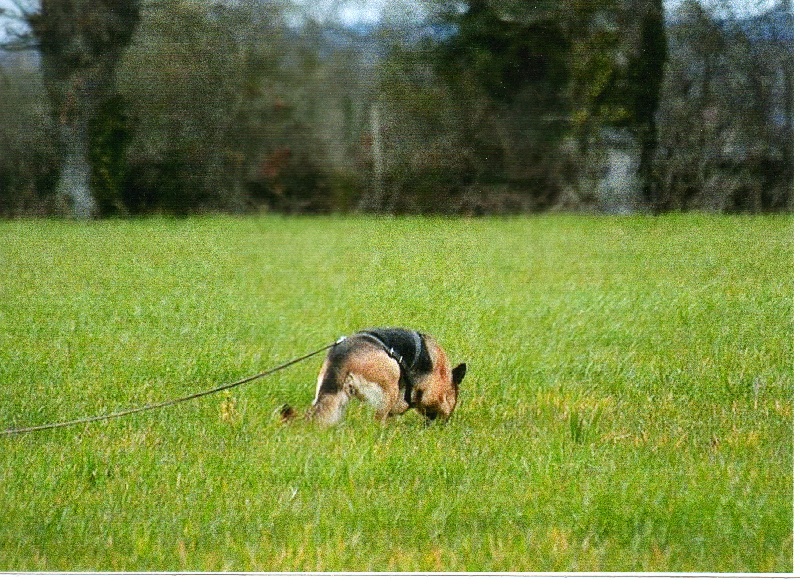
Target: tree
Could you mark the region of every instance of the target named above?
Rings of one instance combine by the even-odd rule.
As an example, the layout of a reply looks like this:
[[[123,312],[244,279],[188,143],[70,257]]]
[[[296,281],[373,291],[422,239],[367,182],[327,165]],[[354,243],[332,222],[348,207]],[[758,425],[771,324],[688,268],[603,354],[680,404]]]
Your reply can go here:
[[[652,162],[657,143],[655,118],[667,49],[661,0],[554,0],[534,3],[521,0],[439,0],[439,18],[451,27],[452,33],[426,55],[448,88],[448,99],[437,99],[434,103],[454,107],[462,152],[469,152],[471,178],[476,184],[493,185],[510,193],[528,192],[527,209],[546,209],[555,205],[623,210],[643,204],[649,205],[656,198]],[[414,88],[413,95],[421,97],[426,94]],[[410,101],[395,100],[402,108]]]
[[[53,212],[52,192],[57,169],[57,158],[53,144],[46,99],[41,83],[38,63],[30,52],[4,55],[0,54],[0,153],[0,216],[35,215],[45,215]]]
[[[382,64],[380,90],[385,107],[387,178],[387,206],[392,210],[420,212],[438,211],[478,213],[546,209],[557,200],[561,170],[559,148],[567,128],[568,43],[559,25],[556,2],[535,3],[498,0],[473,0],[463,3],[444,0],[436,2],[432,23],[406,33],[411,40],[398,39]]]
[[[652,165],[657,143],[656,115],[667,52],[662,0],[566,0],[564,17],[571,45],[570,58],[571,81],[570,86],[572,137],[577,147],[571,156],[577,161],[575,184],[580,198],[604,205],[597,197],[610,198],[615,206],[626,208],[640,204],[652,205],[657,197]]]
[[[438,69],[455,94],[470,96],[464,116],[485,121],[474,127],[471,140],[478,148],[480,165],[477,179],[508,184],[511,189],[521,189],[531,193],[532,208],[547,208],[556,202],[560,188],[560,145],[568,128],[569,41],[562,26],[557,2],[534,3],[506,0],[473,0],[467,3],[467,9],[450,17],[457,25],[457,33],[444,42],[438,56]]]
[[[123,52],[130,42],[140,17],[140,0],[42,0],[40,10],[25,15],[41,55],[42,73],[56,126],[61,160],[57,190],[64,203],[71,205],[71,213],[78,218],[88,218],[114,208],[114,187],[118,181],[110,175],[118,175],[124,151],[119,144],[125,140],[124,115],[114,91],[115,70]]]
[[[747,18],[737,17],[725,1],[710,7],[693,0],[682,5],[670,30],[672,51],[665,78],[663,106],[660,115],[660,145],[657,163],[664,196],[660,206],[665,209],[702,209],[755,212],[790,208],[792,203],[793,119],[791,7],[786,4]]]

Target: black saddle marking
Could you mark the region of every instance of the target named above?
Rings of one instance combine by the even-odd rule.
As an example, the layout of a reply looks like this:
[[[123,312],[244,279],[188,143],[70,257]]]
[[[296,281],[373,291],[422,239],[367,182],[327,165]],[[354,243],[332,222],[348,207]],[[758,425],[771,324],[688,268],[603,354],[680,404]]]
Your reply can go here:
[[[410,406],[414,406],[413,391],[419,378],[433,371],[433,363],[425,342],[424,333],[398,328],[377,328],[362,331],[356,334],[377,341],[390,356],[398,362],[401,372],[401,383],[404,387],[404,399]]]
[[[408,374],[413,378],[428,374],[433,371],[433,363],[425,342],[424,335],[420,332],[397,328],[375,328],[360,332],[376,337],[387,347],[393,350],[407,370]]]

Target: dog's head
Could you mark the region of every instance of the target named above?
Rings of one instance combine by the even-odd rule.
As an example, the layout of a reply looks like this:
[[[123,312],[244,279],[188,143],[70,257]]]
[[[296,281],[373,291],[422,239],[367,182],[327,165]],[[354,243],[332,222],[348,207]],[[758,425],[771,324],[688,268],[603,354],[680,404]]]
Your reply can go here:
[[[451,370],[446,370],[447,373],[433,391],[423,393],[418,402],[417,408],[428,420],[447,420],[452,414],[455,409],[458,399],[460,385],[465,376],[467,368],[465,363],[462,363]]]

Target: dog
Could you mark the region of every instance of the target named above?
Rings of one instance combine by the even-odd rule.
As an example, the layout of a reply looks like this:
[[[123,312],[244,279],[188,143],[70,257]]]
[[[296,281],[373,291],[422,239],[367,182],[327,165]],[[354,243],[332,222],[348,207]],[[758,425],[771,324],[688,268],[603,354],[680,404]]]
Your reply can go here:
[[[348,402],[353,398],[366,402],[375,409],[375,419],[385,422],[390,416],[402,414],[413,408],[430,421],[449,419],[458,403],[459,387],[466,374],[466,363],[461,363],[452,370],[444,349],[429,335],[416,331],[398,328],[376,328],[361,331],[339,340],[328,352],[317,379],[315,400],[307,414],[308,418],[324,426],[333,426],[342,420]],[[281,410],[281,419],[287,421],[297,417],[294,409],[286,404]]]

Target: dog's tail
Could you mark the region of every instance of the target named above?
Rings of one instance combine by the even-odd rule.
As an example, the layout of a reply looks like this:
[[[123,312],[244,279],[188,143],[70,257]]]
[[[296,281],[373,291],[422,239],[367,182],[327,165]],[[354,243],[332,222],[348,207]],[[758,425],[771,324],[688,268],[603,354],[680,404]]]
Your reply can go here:
[[[291,406],[285,403],[280,409],[279,413],[280,415],[280,421],[283,423],[287,423],[297,418],[297,413],[295,409]]]

